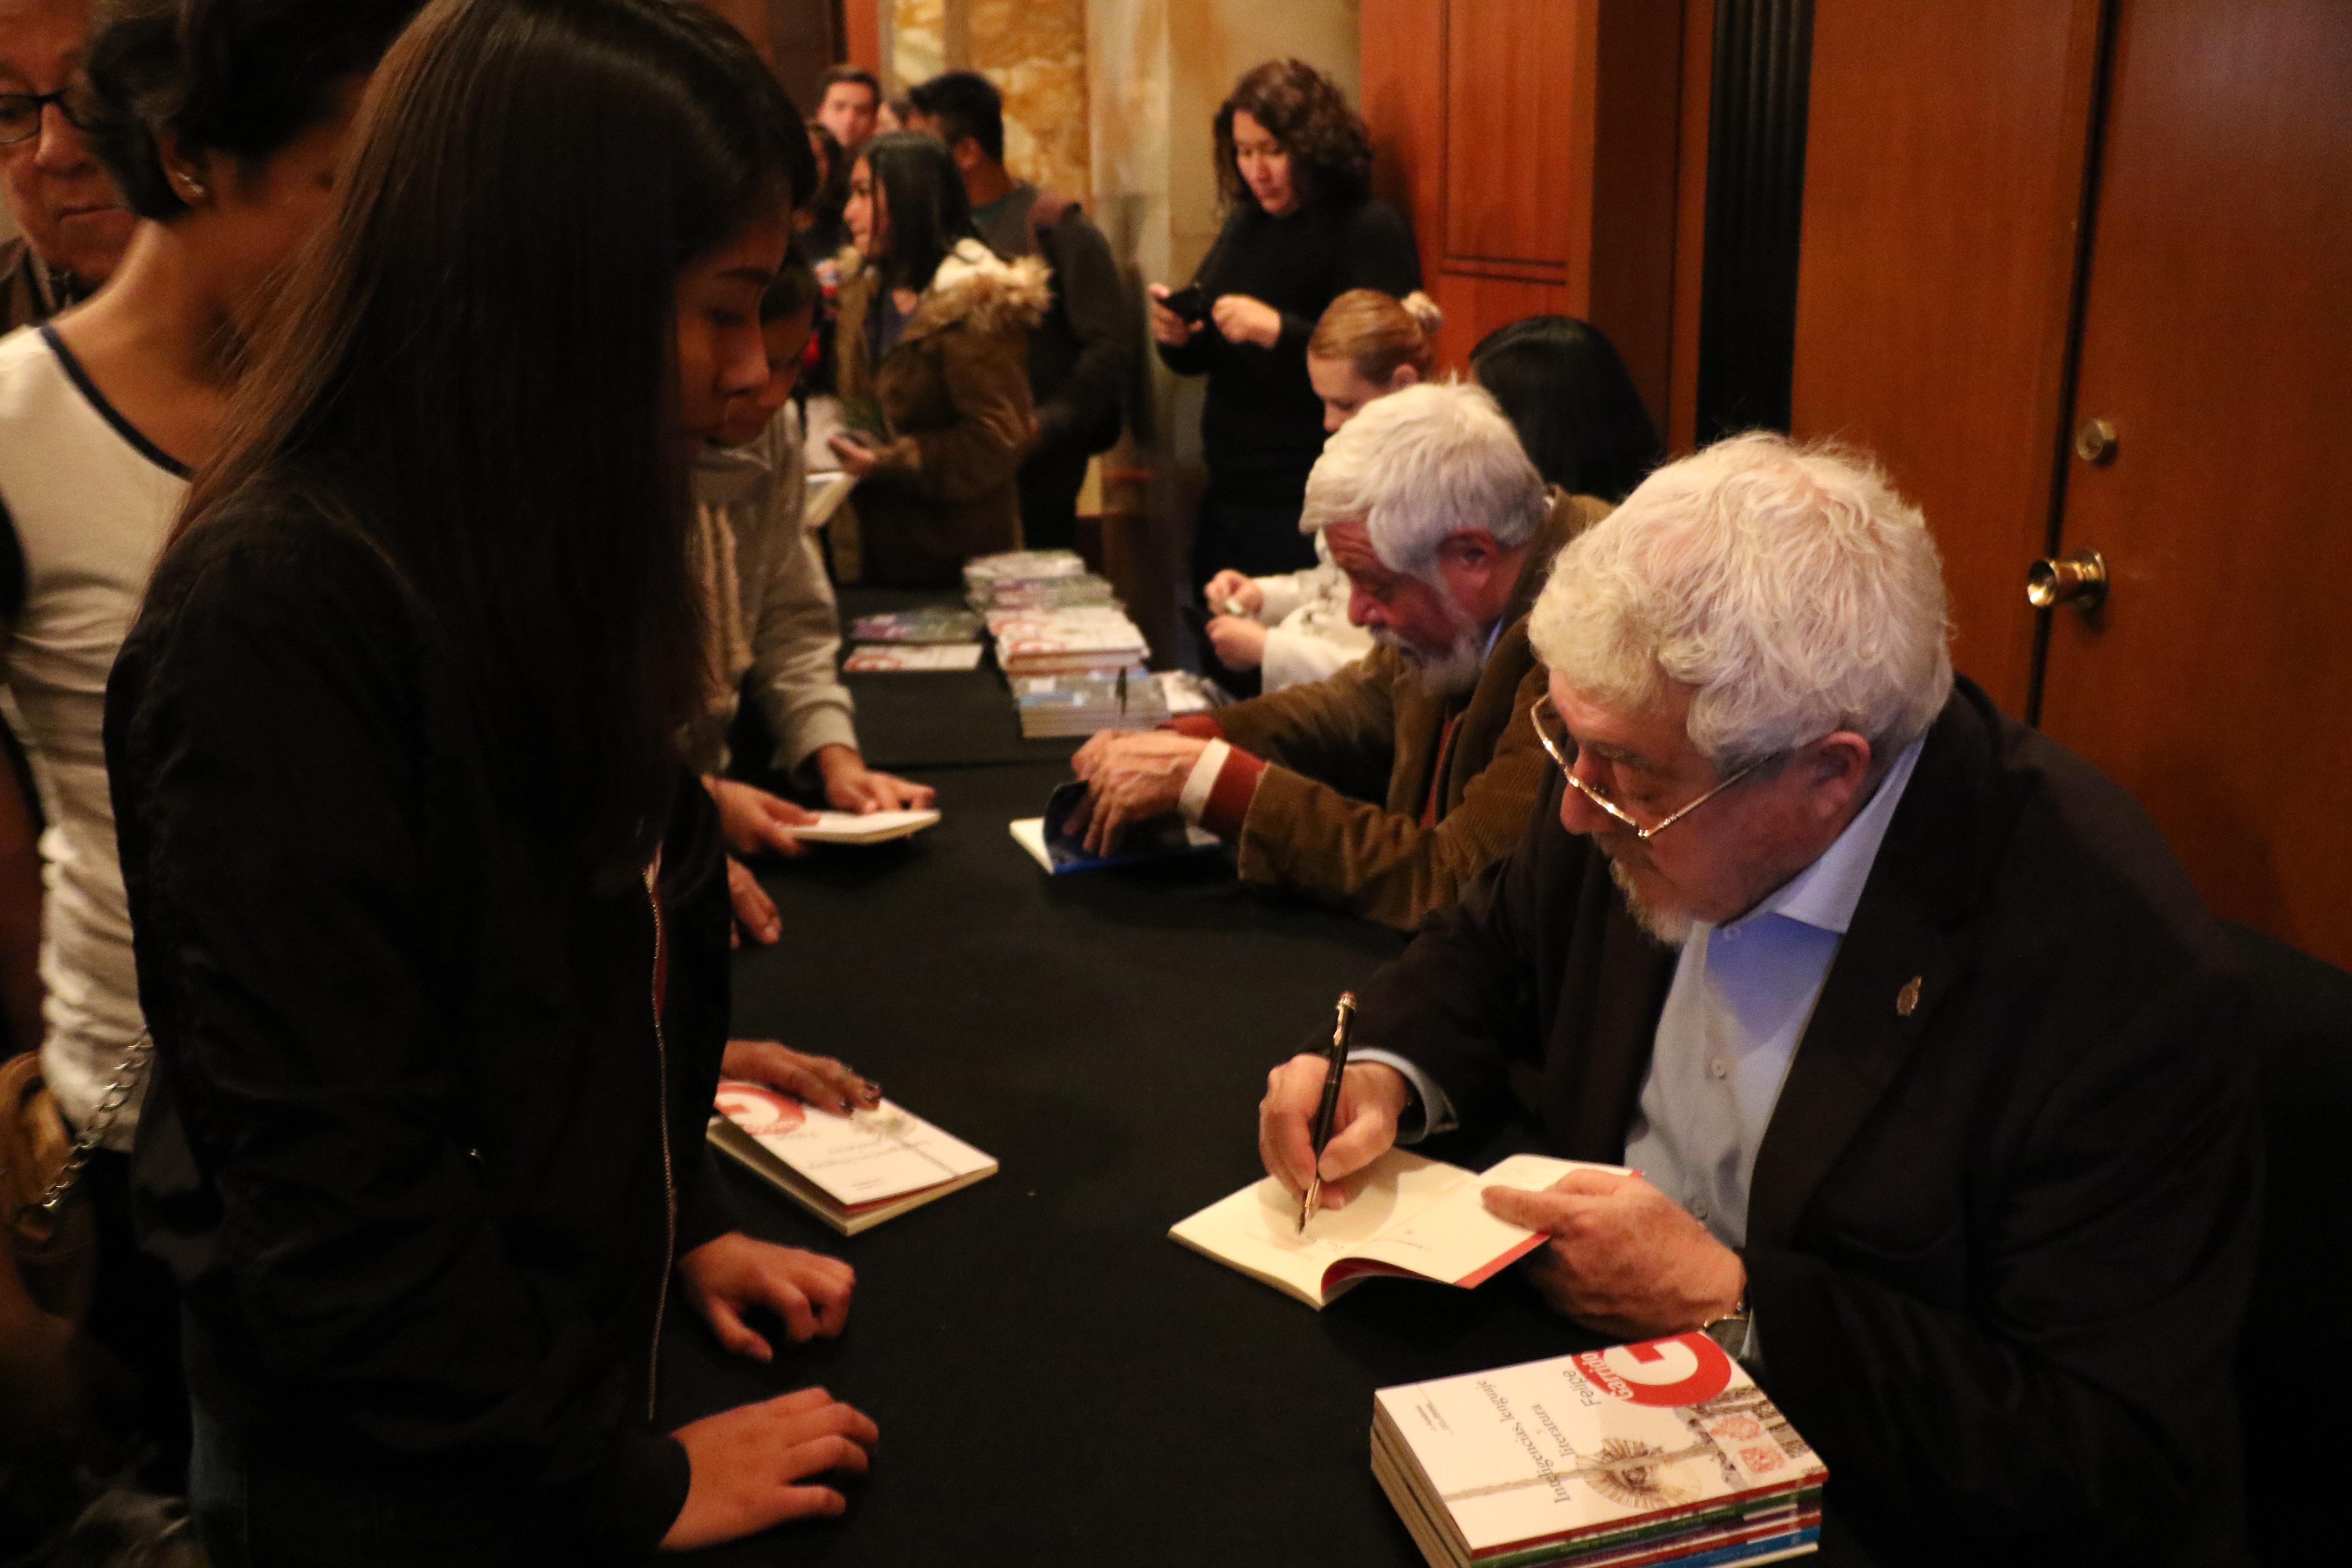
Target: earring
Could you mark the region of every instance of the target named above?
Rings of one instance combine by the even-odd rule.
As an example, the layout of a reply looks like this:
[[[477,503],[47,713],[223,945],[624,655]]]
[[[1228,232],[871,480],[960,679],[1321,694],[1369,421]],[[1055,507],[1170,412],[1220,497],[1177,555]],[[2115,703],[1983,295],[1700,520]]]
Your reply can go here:
[[[191,204],[203,200],[208,193],[205,182],[192,174],[183,172],[173,175],[173,183],[184,201]]]

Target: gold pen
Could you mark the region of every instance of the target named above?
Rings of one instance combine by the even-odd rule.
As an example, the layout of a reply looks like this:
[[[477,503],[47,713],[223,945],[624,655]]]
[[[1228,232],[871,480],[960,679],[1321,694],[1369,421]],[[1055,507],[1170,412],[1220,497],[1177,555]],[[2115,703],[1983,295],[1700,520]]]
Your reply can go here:
[[[1327,1053],[1327,1072],[1312,1134],[1312,1149],[1316,1163],[1302,1198],[1297,1233],[1303,1237],[1308,1217],[1316,1209],[1321,1188],[1319,1160],[1330,1138],[1349,1050],[1349,1038],[1356,1005],[1352,993],[1343,993],[1338,1002],[1334,1030]]]

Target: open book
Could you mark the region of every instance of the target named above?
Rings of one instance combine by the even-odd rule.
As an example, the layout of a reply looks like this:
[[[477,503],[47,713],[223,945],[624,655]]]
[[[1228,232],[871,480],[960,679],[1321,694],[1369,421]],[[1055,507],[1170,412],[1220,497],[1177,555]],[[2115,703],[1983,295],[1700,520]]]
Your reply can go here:
[[[808,843],[871,844],[908,837],[939,823],[942,816],[937,809],[883,811],[862,814],[834,811],[819,812],[815,823],[791,826],[786,829],[793,837]]]
[[[1480,1173],[1393,1149],[1348,1184],[1351,1194],[1345,1208],[1319,1211],[1308,1220],[1305,1236],[1297,1234],[1298,1198],[1270,1175],[1178,1223],[1170,1237],[1318,1309],[1371,1276],[1409,1278],[1473,1289],[1540,1246],[1545,1237],[1493,1216],[1483,1208],[1482,1189],[1494,1184],[1546,1189],[1570,1170],[1583,1168],[1624,1174],[1622,1168],[1530,1154],[1515,1155]]]
[[[999,1163],[886,1100],[877,1108],[843,1117],[810,1110],[793,1097],[758,1084],[725,1079],[719,1085],[709,1137],[713,1145],[765,1178],[843,1235],[853,1235],[996,1173]]]

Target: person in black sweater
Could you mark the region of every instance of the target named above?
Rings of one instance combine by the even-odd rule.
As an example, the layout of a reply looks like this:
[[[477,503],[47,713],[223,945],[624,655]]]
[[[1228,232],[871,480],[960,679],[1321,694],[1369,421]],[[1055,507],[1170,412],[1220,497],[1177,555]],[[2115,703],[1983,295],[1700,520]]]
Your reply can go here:
[[[1322,405],[1308,379],[1305,348],[1323,310],[1339,294],[1364,287],[1401,298],[1421,286],[1421,269],[1409,226],[1394,208],[1368,195],[1370,157],[1368,133],[1333,81],[1300,60],[1268,61],[1247,73],[1218,111],[1215,125],[1219,185],[1231,214],[1188,289],[1151,286],[1151,330],[1163,363],[1178,374],[1208,374],[1201,435],[1210,479],[1196,527],[1191,583],[1200,584],[1228,568],[1255,576],[1314,565],[1313,543],[1297,527],[1307,480],[1325,440]]]

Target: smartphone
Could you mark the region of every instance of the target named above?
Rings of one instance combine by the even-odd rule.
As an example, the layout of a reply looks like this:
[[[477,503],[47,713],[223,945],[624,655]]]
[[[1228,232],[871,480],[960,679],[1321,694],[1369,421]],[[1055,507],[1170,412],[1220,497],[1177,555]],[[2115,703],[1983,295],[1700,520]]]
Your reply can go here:
[[[1160,301],[1161,305],[1189,324],[1197,325],[1208,321],[1212,314],[1213,302],[1206,292],[1197,281],[1169,295]]]

